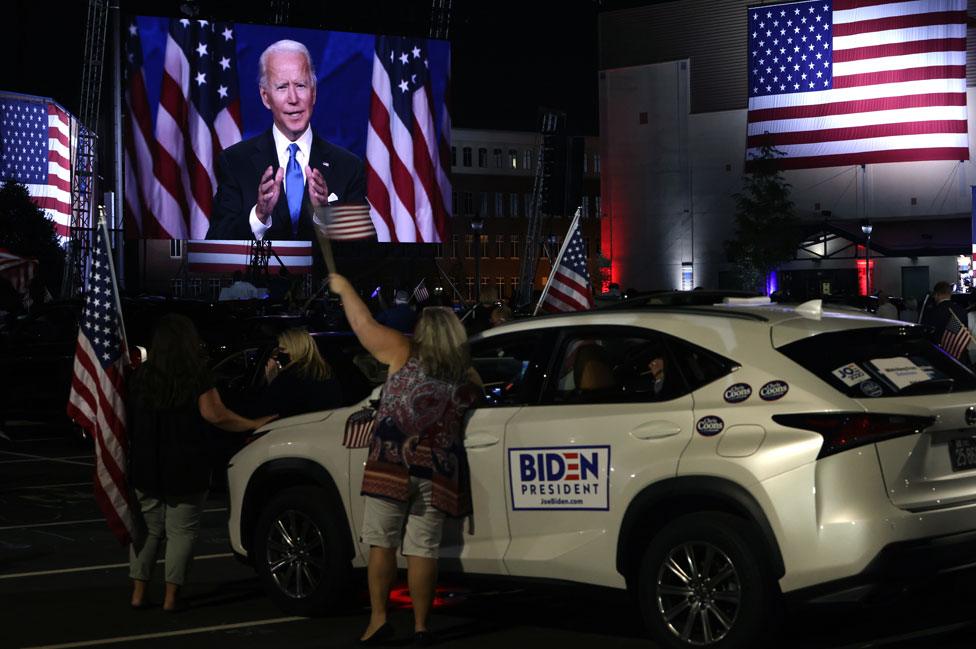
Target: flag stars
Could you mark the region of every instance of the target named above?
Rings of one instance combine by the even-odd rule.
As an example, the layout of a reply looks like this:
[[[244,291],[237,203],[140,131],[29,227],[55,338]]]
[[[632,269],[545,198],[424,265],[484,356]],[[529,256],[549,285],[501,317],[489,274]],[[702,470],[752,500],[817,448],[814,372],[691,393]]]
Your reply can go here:
[[[230,68],[230,61],[228,57],[224,57],[220,59],[219,64],[220,65],[222,69],[226,70]]]
[[[197,53],[202,57],[208,54],[207,47],[208,46],[204,43],[202,41],[196,49]]]
[[[414,47],[411,51],[412,54],[414,59],[419,59],[421,54],[421,51],[419,47],[415,46]]]
[[[398,85],[398,86],[403,93],[407,92],[408,88],[408,84],[406,80],[402,80]]]
[[[407,64],[409,60],[409,56],[407,52],[403,52],[399,58],[399,59],[402,64]]]
[[[130,35],[134,36],[137,35],[138,31],[137,27],[135,23],[134,23],[129,26],[129,31]]]
[[[189,26],[190,22],[189,20],[184,18],[179,21],[181,25],[181,26],[185,28]]]
[[[223,30],[222,35],[224,37],[225,41],[229,41],[232,40],[233,36],[233,31],[228,27]]]
[[[219,85],[217,92],[220,97],[226,99],[228,96],[228,88],[225,86],[221,85],[220,87]]]
[[[206,77],[205,73],[201,72],[200,72],[196,74],[195,80],[199,87],[200,86],[204,85],[206,82]]]

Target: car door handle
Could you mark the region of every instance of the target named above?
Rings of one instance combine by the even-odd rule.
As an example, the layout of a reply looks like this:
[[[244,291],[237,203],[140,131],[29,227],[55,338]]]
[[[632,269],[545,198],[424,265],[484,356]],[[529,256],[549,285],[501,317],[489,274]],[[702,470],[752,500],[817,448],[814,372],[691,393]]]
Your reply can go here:
[[[633,438],[645,440],[660,439],[678,435],[681,431],[681,427],[672,422],[666,421],[653,421],[641,425],[631,431],[630,434]]]
[[[464,447],[467,449],[488,447],[497,444],[501,439],[488,433],[475,433],[470,435],[466,435],[464,442]]]

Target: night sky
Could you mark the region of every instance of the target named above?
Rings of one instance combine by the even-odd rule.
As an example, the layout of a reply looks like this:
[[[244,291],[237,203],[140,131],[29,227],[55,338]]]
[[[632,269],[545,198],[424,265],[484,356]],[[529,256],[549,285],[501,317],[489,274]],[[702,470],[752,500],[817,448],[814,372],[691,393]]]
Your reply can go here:
[[[598,134],[597,82],[597,12],[621,3],[590,0],[543,1],[481,0],[453,0],[450,38],[453,45],[453,122],[456,127],[536,131],[539,106],[567,111],[569,130],[576,134]],[[35,0],[15,0],[6,2],[1,38],[4,68],[0,75],[0,90],[52,97],[74,113],[78,110],[88,2],[77,0],[53,5]],[[431,1],[408,0],[358,0],[344,4],[292,0],[290,11],[290,24],[348,31],[428,35]],[[230,3],[200,0],[201,17],[259,23],[270,23],[270,1]],[[144,0],[140,2],[122,0],[123,11],[147,15],[179,15],[180,1]],[[111,60],[106,59],[102,111],[108,116],[111,110]]]

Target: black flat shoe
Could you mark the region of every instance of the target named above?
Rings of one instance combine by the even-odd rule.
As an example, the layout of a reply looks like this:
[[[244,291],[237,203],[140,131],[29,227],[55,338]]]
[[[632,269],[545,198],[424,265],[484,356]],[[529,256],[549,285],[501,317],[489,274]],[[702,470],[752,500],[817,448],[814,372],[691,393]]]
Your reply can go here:
[[[427,630],[423,631],[417,631],[414,635],[413,646],[418,647],[427,647],[433,645],[435,641],[435,637],[431,631]]]
[[[381,645],[392,638],[395,633],[394,629],[389,622],[385,622],[381,627],[377,629],[374,633],[367,638],[358,640],[359,646],[377,646]]]
[[[134,603],[130,602],[130,607],[134,610],[145,610],[151,608],[153,604],[148,600],[144,600],[139,603]]]

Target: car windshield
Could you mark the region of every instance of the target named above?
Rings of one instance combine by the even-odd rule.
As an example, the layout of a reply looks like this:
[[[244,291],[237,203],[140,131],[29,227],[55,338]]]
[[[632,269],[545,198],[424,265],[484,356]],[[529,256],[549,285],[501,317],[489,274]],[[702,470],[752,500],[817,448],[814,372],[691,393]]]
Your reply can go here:
[[[976,389],[976,374],[949,356],[926,338],[921,327],[904,326],[860,329],[819,334],[781,347],[779,351],[848,396],[862,398],[871,398],[925,394],[939,394]]]

